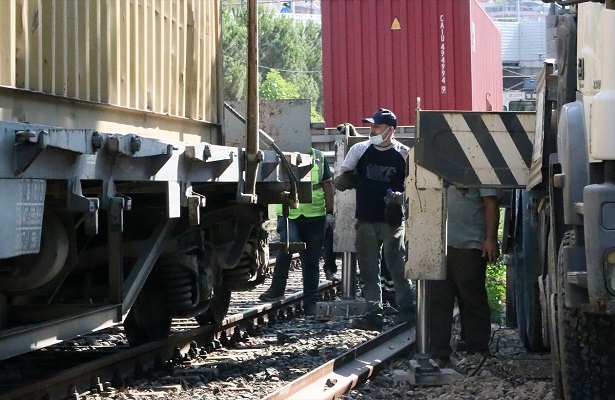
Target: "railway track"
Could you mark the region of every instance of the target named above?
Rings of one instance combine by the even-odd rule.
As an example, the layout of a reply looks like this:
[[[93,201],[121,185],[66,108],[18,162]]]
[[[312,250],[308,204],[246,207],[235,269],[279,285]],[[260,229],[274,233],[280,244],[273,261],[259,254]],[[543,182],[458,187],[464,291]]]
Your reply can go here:
[[[174,368],[183,368],[200,360],[216,360],[219,349],[255,348],[247,340],[252,336],[260,336],[264,330],[280,322],[303,316],[300,266],[296,262],[292,268],[286,298],[272,303],[260,303],[257,296],[263,291],[241,292],[234,294],[228,316],[219,328],[208,326],[199,327],[194,319],[173,321],[173,335],[167,339],[132,348],[127,345],[120,326],[103,332],[82,337],[32,353],[4,361],[0,366],[0,399],[37,399],[84,398],[103,393],[110,387],[121,388],[131,385],[148,374],[161,373],[171,373]],[[334,298],[337,284],[325,281],[319,287],[323,299]],[[320,373],[332,366],[330,361],[319,369]],[[347,353],[340,360],[350,362],[351,358]],[[308,374],[303,380],[315,379],[313,375]]]
[[[244,341],[246,332],[236,328],[231,335],[226,334],[231,324],[246,320],[237,314],[230,317],[225,329],[212,336],[212,330],[208,327],[194,328],[174,335],[165,340],[131,349],[124,349],[98,359],[85,362],[37,382],[31,382],[4,393],[0,394],[1,399],[41,398],[57,399],[64,398],[94,398],[89,396],[101,395],[108,391],[108,386],[122,387],[135,384],[137,380],[145,378],[148,373],[166,373],[172,376],[172,369],[184,370],[178,381],[212,369],[200,365],[198,359],[210,360],[210,365],[227,357],[217,355],[216,350],[222,346],[232,349],[248,350],[255,347],[249,345],[236,346]],[[323,392],[323,399],[333,399],[366,380],[375,373],[390,358],[407,349],[414,339],[414,332],[405,325],[401,325],[323,364],[267,397],[269,399],[305,399],[305,393]],[[262,312],[279,311],[276,306],[270,305],[261,306]],[[257,316],[260,312],[256,312],[247,318]],[[141,391],[145,387],[141,384]]]
[[[157,398],[234,399],[239,398],[276,400],[281,399],[359,399],[363,390],[371,390],[380,383],[385,393],[399,393],[404,384],[398,375],[411,357],[414,330],[404,325],[388,325],[383,335],[350,329],[346,318],[305,317],[300,307],[301,300],[300,283],[301,271],[297,268],[291,272],[286,299],[272,303],[260,303],[257,296],[268,286],[264,284],[259,291],[234,293],[229,315],[218,330],[210,326],[200,327],[193,319],[173,321],[174,335],[164,340],[133,348],[128,348],[120,326],[47,349],[29,360],[8,360],[0,365],[0,399],[90,399],[115,398],[122,394],[135,398]],[[321,292],[325,298],[332,298],[336,287],[322,278]],[[47,371],[47,376],[26,373],[34,364]],[[423,393],[422,389],[405,386],[414,393]],[[386,398],[372,395],[367,398]],[[50,376],[49,370],[58,371]],[[418,398],[441,398],[424,396]]]

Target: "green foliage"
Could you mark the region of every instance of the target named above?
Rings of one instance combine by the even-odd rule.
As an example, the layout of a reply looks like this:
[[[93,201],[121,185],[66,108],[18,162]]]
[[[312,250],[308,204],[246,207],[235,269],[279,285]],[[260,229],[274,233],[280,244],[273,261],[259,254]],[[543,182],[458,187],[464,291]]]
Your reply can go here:
[[[491,314],[491,318],[492,322],[503,323],[506,300],[506,266],[502,263],[501,256],[497,263],[488,266],[487,269],[486,286]]]
[[[260,99],[270,100],[277,99],[296,99],[301,97],[299,88],[294,84],[286,81],[277,70],[271,70],[267,75],[264,82],[260,85],[259,92]],[[310,121],[323,121],[324,119],[320,113],[316,109],[313,104],[310,111],[311,115]]]
[[[300,96],[298,87],[295,85],[284,80],[277,70],[270,70],[267,75],[264,82],[260,85],[259,92],[260,98],[265,100],[284,99],[296,99]]]
[[[237,100],[245,98],[247,93],[247,70],[246,66],[247,44],[247,13],[245,9],[234,7],[224,7],[222,15],[222,29],[224,72],[224,98],[227,100]]]
[[[313,105],[311,107],[311,121],[313,122],[317,122],[324,121],[324,120],[323,116],[319,113]]]
[[[314,107],[317,115],[322,112],[323,106],[322,83],[322,50],[320,26],[312,21],[297,21],[289,17],[281,17],[270,10],[259,7],[259,81],[265,83],[269,78],[269,72],[276,70],[284,82],[297,88],[299,94],[293,98],[309,99]],[[247,69],[246,65],[247,49],[247,7],[226,5],[222,8],[222,29],[224,68],[224,97],[228,102],[247,98]],[[278,89],[269,87],[265,90],[260,87],[260,93],[267,93],[272,96]],[[279,88],[282,93],[287,87]]]
[[[506,266],[504,265],[502,256],[500,256],[496,263],[487,266],[486,286],[491,314],[491,318],[492,322],[502,323],[504,319],[506,300]],[[498,235],[499,242],[502,243],[503,231],[503,213],[501,213]]]

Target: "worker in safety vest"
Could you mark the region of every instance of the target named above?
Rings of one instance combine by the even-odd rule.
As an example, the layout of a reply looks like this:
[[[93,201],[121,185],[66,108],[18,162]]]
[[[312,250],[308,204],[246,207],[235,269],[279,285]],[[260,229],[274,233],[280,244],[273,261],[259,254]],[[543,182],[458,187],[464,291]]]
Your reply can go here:
[[[319,283],[319,261],[324,238],[324,231],[327,215],[333,213],[333,193],[332,174],[323,152],[312,148],[312,155],[314,162],[311,172],[312,188],[312,202],[300,204],[298,208],[289,210],[288,223],[288,232],[286,232],[286,222],[282,214],[282,205],[277,206],[277,231],[282,242],[286,241],[288,235],[289,242],[304,242],[306,247],[301,253],[304,297],[304,310],[307,315],[313,315],[316,310],[316,303],[318,299],[317,291]],[[283,251],[279,251],[276,258],[276,265],[274,269],[271,286],[258,298],[262,301],[274,301],[284,297],[290,266],[291,254]]]

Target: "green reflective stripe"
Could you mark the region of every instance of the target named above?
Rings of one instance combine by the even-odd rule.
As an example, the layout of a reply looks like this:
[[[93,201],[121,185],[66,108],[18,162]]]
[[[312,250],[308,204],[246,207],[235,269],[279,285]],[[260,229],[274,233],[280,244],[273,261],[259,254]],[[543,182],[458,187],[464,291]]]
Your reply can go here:
[[[324,154],[321,150],[312,149],[312,156],[314,157],[315,161],[315,165],[317,166],[318,170],[318,178],[317,182],[319,183],[323,180],[322,179],[324,173],[323,169],[324,161]]]

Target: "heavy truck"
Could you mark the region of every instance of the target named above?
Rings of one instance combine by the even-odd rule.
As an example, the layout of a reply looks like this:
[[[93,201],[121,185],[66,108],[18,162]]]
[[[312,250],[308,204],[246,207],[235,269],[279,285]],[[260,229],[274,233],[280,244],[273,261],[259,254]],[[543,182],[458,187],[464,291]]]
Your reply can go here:
[[[535,168],[526,189],[514,191],[514,200],[508,214],[508,239],[506,249],[512,269],[519,333],[530,350],[551,349],[554,383],[558,394],[566,399],[589,398],[613,398],[615,391],[615,279],[615,212],[615,63],[615,2],[608,0],[600,2],[556,1],[564,10],[557,18],[556,32],[557,54],[554,62],[544,64],[540,109],[537,114],[537,133],[543,135],[541,169]],[[538,156],[540,148],[535,141],[534,155]]]
[[[517,327],[521,340],[530,351],[551,351],[553,378],[557,397],[567,399],[615,399],[615,2],[611,0],[542,0],[551,4],[550,29],[556,42],[556,57],[546,60],[538,79],[536,112],[473,112],[417,110],[416,143],[409,155],[409,172],[406,184],[410,218],[406,222],[409,245],[407,277],[425,280],[444,278],[446,198],[443,188],[447,182],[462,187],[488,187],[502,189],[502,205],[505,209],[502,250],[507,267],[507,322]]]

